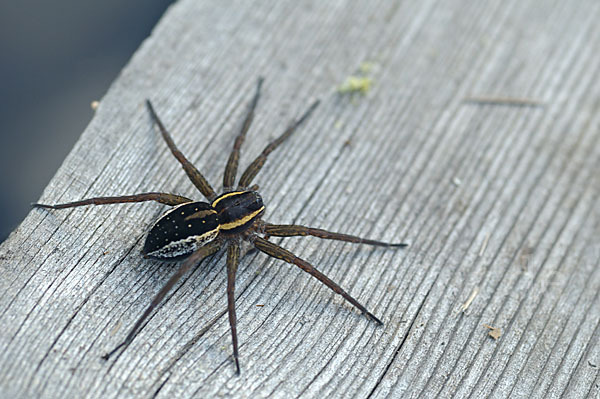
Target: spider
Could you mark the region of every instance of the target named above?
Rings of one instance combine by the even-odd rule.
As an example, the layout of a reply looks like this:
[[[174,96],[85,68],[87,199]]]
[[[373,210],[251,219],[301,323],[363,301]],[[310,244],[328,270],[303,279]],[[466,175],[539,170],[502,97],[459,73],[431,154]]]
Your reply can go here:
[[[122,196],[89,198],[78,201],[53,205],[36,203],[31,206],[39,208],[62,209],[82,206],[151,201],[173,206],[156,221],[147,234],[142,253],[144,257],[164,261],[172,261],[185,259],[177,271],[160,290],[143,313],[137,320],[123,341],[101,358],[107,360],[121,348],[126,349],[140,330],[144,321],[160,303],[181,277],[207,257],[226,247],[227,251],[227,289],[228,311],[236,373],[240,374],[235,303],[235,276],[239,262],[241,240],[248,241],[258,250],[270,256],[294,265],[311,275],[345,299],[378,325],[383,325],[382,321],[333,281],[309,263],[276,244],[268,241],[268,237],[312,236],[328,239],[386,247],[406,247],[406,243],[389,243],[298,225],[274,225],[261,220],[265,207],[256,185],[251,185],[267,159],[268,155],[283,143],[310,115],[318,105],[319,101],[314,102],[300,118],[292,122],[283,134],[266,146],[262,152],[246,169],[235,186],[235,181],[241,147],[254,117],[254,112],[260,97],[263,78],[259,78],[254,95],[241,128],[236,138],[225,169],[223,183],[223,193],[218,195],[205,178],[177,147],[155,111],[150,100],[146,100],[146,105],[153,121],[158,127],[165,142],[174,156],[178,160],[191,181],[209,202],[197,201],[178,195],[158,192],[151,192]]]

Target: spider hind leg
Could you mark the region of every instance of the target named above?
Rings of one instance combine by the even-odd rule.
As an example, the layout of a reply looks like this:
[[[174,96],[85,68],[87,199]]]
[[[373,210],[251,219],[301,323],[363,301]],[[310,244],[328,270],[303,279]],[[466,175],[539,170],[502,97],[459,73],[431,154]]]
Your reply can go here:
[[[240,250],[240,246],[238,242],[231,242],[228,248],[227,259],[227,288],[228,310],[229,322],[231,331],[233,348],[233,357],[235,362],[237,374],[240,374],[239,355],[238,349],[237,328],[237,324],[235,308],[235,278],[239,262]]]
[[[301,117],[295,121],[285,130],[283,134],[267,145],[262,152],[247,168],[242,175],[239,182],[239,187],[248,187],[252,182],[252,181],[262,168],[269,154],[282,144],[287,138],[291,136],[302,123],[307,120],[310,115],[319,104],[319,100],[315,101]]]
[[[249,239],[257,249],[272,257],[283,260],[288,263],[293,264],[314,277],[336,293],[340,295],[346,300],[358,309],[368,318],[380,325],[384,325],[382,321],[370,312],[354,298],[345,291],[336,283],[309,263],[283,248],[256,235],[251,235]]]
[[[35,208],[62,209],[90,205],[98,205],[122,203],[132,203],[150,201],[155,201],[164,204],[173,206],[193,201],[185,197],[173,194],[164,193],[150,192],[131,195],[108,197],[95,197],[72,202],[52,205],[47,204],[35,203],[30,205]]]
[[[368,239],[356,236],[328,231],[326,230],[297,225],[277,225],[266,223],[264,223],[261,227],[265,235],[270,236],[288,237],[295,236],[313,236],[324,239],[328,239],[347,242],[363,244],[386,247],[405,247],[409,245],[406,243],[390,243]]]
[[[222,244],[219,240],[215,240],[202,247],[197,250],[186,259],[175,273],[160,290],[155,296],[150,304],[145,310],[143,314],[137,319],[134,325],[128,333],[124,341],[120,343],[112,350],[102,356],[102,359],[107,360],[122,348],[127,348],[134,339],[141,328],[144,322],[156,307],[160,304],[167,294],[180,279],[185,274],[193,267],[209,256],[213,254],[219,250]]]
[[[171,152],[180,163],[189,178],[192,182],[207,199],[211,201],[217,196],[214,190],[202,174],[183,154],[176,146],[170,134],[165,127],[155,111],[151,102],[147,98],[146,105],[153,121],[158,126],[163,138]]]
[[[254,118],[254,112],[261,94],[261,89],[264,79],[260,77],[257,83],[255,94],[251,102],[240,131],[236,138],[226,166],[224,174],[223,183],[224,190],[226,191],[230,189],[234,186],[238,167],[240,151],[247,133]]]

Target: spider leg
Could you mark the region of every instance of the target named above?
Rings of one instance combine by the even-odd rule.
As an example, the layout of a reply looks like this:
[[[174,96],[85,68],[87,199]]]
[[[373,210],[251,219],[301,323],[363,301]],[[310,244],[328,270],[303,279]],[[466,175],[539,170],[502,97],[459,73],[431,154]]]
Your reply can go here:
[[[258,80],[255,94],[250,105],[241,129],[235,140],[234,145],[226,166],[224,174],[223,185],[226,190],[234,186],[239,160],[240,150],[245,138],[247,132],[254,118],[254,112],[260,96],[261,87],[264,79],[261,76]]]
[[[409,245],[405,243],[389,243],[373,240],[345,234],[332,232],[321,229],[314,228],[298,225],[277,225],[266,223],[262,226],[262,229],[266,235],[271,236],[289,237],[292,236],[305,236],[309,235],[321,238],[341,241],[387,247],[405,247]]]
[[[182,166],[189,178],[192,182],[208,200],[212,201],[216,197],[216,193],[205,178],[198,170],[181,152],[176,146],[173,140],[156,113],[150,101],[151,100],[146,100],[146,104],[152,118],[161,131],[162,136],[172,153]]]
[[[168,205],[177,205],[193,201],[185,197],[173,194],[150,192],[131,195],[108,197],[96,197],[73,202],[52,205],[37,203],[30,204],[35,208],[41,208],[60,209],[90,205],[99,205],[121,203],[129,203],[149,201],[154,201]]]
[[[254,178],[258,173],[260,171],[266,160],[268,155],[273,151],[289,137],[310,115],[318,105],[319,101],[315,101],[301,117],[295,121],[285,130],[283,134],[267,145],[262,152],[247,168],[240,179],[239,184],[240,187],[248,187]]]
[[[254,235],[249,237],[249,238],[256,248],[261,251],[270,256],[283,260],[288,263],[294,264],[320,281],[336,293],[341,295],[345,299],[357,308],[364,314],[379,325],[383,325],[383,322],[371,313],[361,304],[355,299],[347,293],[337,284],[306,261],[296,256],[287,250],[273,243]]]
[[[229,322],[231,330],[233,347],[233,355],[236,367],[237,374],[240,374],[240,368],[239,363],[237,331],[237,325],[235,309],[235,277],[239,261],[240,249],[239,242],[235,242],[230,244],[228,248],[227,261],[227,290],[228,308]]]
[[[114,349],[102,356],[103,360],[107,360],[120,349],[129,345],[135,337],[146,319],[159,303],[163,300],[166,295],[180,279],[183,275],[187,273],[191,267],[199,263],[205,258],[219,250],[221,245],[221,241],[212,241],[197,250],[188,257],[177,271],[161,289],[144,312],[138,319],[131,330],[129,332],[124,341],[117,345]]]

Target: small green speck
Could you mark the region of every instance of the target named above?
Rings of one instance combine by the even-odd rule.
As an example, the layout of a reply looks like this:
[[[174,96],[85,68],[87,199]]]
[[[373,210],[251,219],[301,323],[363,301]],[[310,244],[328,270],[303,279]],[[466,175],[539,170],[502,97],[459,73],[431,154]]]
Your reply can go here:
[[[366,94],[370,89],[373,82],[371,78],[362,76],[355,76],[353,75],[346,78],[345,82],[338,87],[337,91],[342,94],[353,93],[357,93]]]
[[[372,71],[375,65],[374,63],[367,61],[365,61],[361,63],[359,67],[359,71],[363,74],[367,74]]]

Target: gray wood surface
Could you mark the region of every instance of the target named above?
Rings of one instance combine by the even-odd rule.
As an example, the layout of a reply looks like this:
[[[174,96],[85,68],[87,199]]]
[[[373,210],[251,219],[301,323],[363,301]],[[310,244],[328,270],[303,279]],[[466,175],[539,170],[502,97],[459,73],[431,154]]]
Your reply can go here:
[[[242,374],[235,377],[226,309],[224,257],[216,256],[185,278],[152,317],[129,348],[114,361],[104,362],[99,357],[119,342],[177,265],[143,260],[139,254],[146,229],[167,207],[150,203],[91,207],[58,211],[33,210],[0,248],[0,398],[85,398],[172,397],[292,398],[479,397],[572,397],[599,396],[600,316],[600,1],[576,1],[346,1],[208,2],[183,0],[172,6],[102,99],[96,115],[40,198],[50,204],[95,196],[159,190],[200,198],[154,129],[142,101],[150,98],[180,147],[216,187],[220,187],[224,165],[258,76],[265,76],[264,94],[241,158],[243,167],[316,97],[323,101],[308,123],[271,157],[257,179],[267,205],[266,221],[300,223],[386,240],[410,241],[408,250],[385,250],[308,238],[286,238],[284,246],[318,266],[385,321],[379,328],[299,269],[252,252],[239,265],[237,302]],[[341,95],[335,90],[349,76],[358,74],[364,61],[371,64],[372,89],[365,95]],[[525,99],[533,104],[479,103],[468,99],[485,97]],[[486,325],[500,329],[501,337],[493,339]]]

